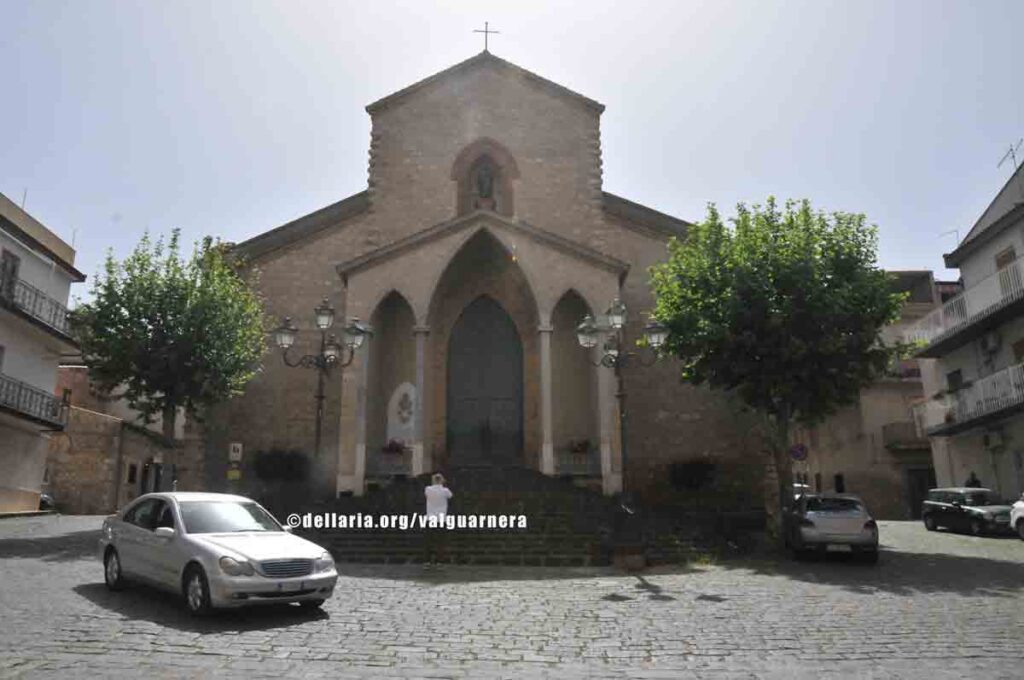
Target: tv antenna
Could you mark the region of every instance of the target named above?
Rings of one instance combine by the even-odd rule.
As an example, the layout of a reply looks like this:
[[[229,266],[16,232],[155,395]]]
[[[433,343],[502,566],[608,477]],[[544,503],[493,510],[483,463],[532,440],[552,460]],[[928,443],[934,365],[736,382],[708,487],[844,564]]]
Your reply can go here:
[[[1011,177],[1018,172],[1019,167],[1016,156],[1021,147],[1024,142],[1024,138],[1021,138],[1015,145],[1011,144],[1008,150],[1001,159],[996,167],[1001,167],[1009,159],[1012,163]],[[1022,198],[1024,196],[1024,184],[1019,177],[1018,180],[1018,185],[1021,191]]]

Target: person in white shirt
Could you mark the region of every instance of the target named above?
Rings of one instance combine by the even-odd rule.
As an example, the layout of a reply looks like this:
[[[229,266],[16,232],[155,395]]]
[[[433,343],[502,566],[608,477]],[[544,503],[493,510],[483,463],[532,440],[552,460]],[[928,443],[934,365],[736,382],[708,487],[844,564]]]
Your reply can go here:
[[[450,489],[445,486],[445,479],[439,472],[432,476],[432,485],[425,487],[426,513],[427,517],[437,517],[439,522],[439,528],[427,528],[425,561],[432,565],[436,565],[438,561],[444,559],[444,532],[448,530],[444,528],[444,519],[448,509],[448,501],[453,495]]]

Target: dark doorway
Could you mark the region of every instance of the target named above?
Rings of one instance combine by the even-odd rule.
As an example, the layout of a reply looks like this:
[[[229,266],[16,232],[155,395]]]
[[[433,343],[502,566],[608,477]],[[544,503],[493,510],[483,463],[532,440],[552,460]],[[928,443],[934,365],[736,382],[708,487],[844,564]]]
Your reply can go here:
[[[450,463],[454,465],[507,465],[520,463],[522,446],[523,363],[521,341],[512,320],[500,305],[489,296],[481,296],[468,305],[454,325],[449,342],[447,366],[447,445]]]
[[[910,508],[910,518],[915,519],[920,519],[923,502],[927,496],[929,490],[936,487],[935,473],[933,468],[918,468],[906,470],[908,491],[907,495]]]

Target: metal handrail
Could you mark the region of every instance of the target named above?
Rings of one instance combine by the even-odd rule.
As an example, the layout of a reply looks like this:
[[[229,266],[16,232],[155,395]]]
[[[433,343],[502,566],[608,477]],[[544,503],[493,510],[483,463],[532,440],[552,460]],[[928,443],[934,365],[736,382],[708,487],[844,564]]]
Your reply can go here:
[[[1013,261],[946,302],[941,306],[923,317],[904,332],[905,340],[909,342],[923,342],[930,343],[936,339],[967,326],[992,311],[1012,301],[1024,298],[1024,256]]]
[[[64,402],[48,392],[6,375],[0,373],[0,406],[5,407],[53,425],[62,427],[66,424],[67,411]]]
[[[917,405],[914,410],[915,419],[924,433],[944,425],[962,424],[1008,407],[1024,403],[1024,364],[1018,364],[979,379],[963,388]]]
[[[65,306],[39,289],[21,279],[16,279],[10,289],[0,291],[0,296],[34,318],[66,335],[69,333],[68,310]]]

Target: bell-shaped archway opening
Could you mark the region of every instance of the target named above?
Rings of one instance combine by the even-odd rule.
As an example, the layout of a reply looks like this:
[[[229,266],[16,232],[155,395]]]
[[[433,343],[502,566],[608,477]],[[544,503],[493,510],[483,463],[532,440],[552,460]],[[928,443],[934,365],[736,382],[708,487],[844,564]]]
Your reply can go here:
[[[595,368],[590,362],[590,352],[579,345],[576,334],[577,325],[593,310],[575,290],[569,290],[560,298],[552,313],[552,413],[552,436],[556,471],[563,474],[595,476],[600,474],[599,448],[599,436],[597,420],[597,392]]]
[[[411,472],[411,448],[416,435],[416,400],[421,397],[416,392],[416,361],[413,331],[414,315],[411,307],[401,294],[392,291],[378,304],[371,317],[371,327],[374,333],[371,343],[366,386],[366,470],[369,477]]]
[[[485,228],[473,235],[453,257],[441,277],[433,295],[428,315],[430,331],[428,353],[432,379],[428,390],[432,405],[427,446],[434,469],[455,465],[539,465],[537,305],[524,272],[501,243]]]

